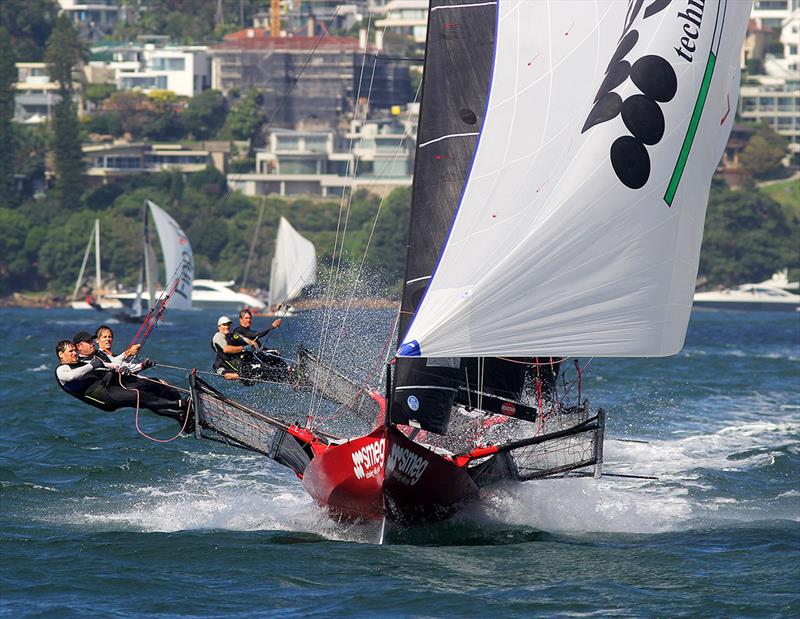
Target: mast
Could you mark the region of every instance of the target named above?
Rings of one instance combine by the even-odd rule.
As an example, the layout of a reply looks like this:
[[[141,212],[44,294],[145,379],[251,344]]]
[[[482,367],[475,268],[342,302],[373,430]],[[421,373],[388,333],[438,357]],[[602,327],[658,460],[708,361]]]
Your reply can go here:
[[[83,280],[85,269],[88,259],[89,253],[91,249],[93,240],[95,235],[95,230],[93,229],[87,244],[84,254],[81,267],[75,285],[72,296],[72,301],[76,300],[78,291]]]
[[[148,211],[148,205],[145,199],[144,206],[144,213],[143,252],[145,279],[148,297],[149,307],[155,307],[155,284],[153,276],[154,260],[153,250],[149,238]]]
[[[100,228],[99,219],[95,219],[94,237],[95,239],[95,266],[96,270],[95,285],[95,292],[102,289],[101,263],[100,252]]]
[[[468,179],[474,154],[485,117],[494,54],[497,7],[495,3],[471,3],[459,5],[450,0],[431,0],[428,17],[428,31],[422,89],[404,283],[399,324],[399,345],[424,295],[448,235]],[[446,433],[453,404],[462,400],[475,402],[479,379],[483,379],[480,392],[506,399],[517,399],[524,383],[525,365],[494,359],[479,360],[452,357],[435,359],[398,358],[391,393],[392,423],[407,424],[412,421],[425,430]]]

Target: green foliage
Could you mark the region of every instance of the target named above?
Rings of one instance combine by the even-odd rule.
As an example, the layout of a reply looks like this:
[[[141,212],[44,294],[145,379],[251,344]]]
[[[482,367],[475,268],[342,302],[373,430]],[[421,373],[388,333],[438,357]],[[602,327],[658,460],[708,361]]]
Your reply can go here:
[[[241,29],[252,23],[253,16],[256,11],[262,11],[269,5],[263,0],[223,0],[221,16],[218,12],[218,2],[214,0],[140,0],[136,3],[138,10],[137,19],[125,22],[116,22],[114,38],[121,40],[133,40],[139,35],[157,32],[168,35],[174,43],[187,44],[203,44],[220,40],[224,34]],[[243,13],[244,21],[241,21],[240,9]]]
[[[46,48],[45,59],[51,79],[59,84],[59,93],[63,98],[73,91],[73,84],[74,74],[80,62],[87,57],[87,52],[69,18],[62,15],[57,18]]]
[[[12,46],[16,53],[18,62],[37,62],[42,60],[46,43],[49,37],[60,9],[57,0],[3,0],[0,4],[0,23],[9,33]]]
[[[225,99],[221,92],[216,90],[208,90],[192,98],[191,98],[182,116],[184,126],[194,139],[207,139],[213,136],[225,122],[227,111]]]
[[[56,21],[48,43],[45,56],[51,78],[59,84],[58,94],[60,98],[52,110],[52,123],[53,135],[52,148],[55,162],[56,182],[56,194],[62,209],[73,208],[80,204],[83,188],[83,170],[84,166],[80,132],[76,109],[73,99],[73,74],[85,53],[77,32],[66,16],[60,16]]]
[[[117,91],[116,85],[103,83],[97,84],[92,83],[85,86],[83,90],[83,98],[88,101],[96,105],[100,103]]]
[[[267,115],[263,105],[263,97],[256,89],[252,89],[243,97],[238,100],[229,113],[220,135],[228,139],[253,141],[258,134],[260,129],[267,119]]]
[[[406,258],[407,231],[410,214],[410,191],[406,189],[395,189],[382,202],[380,215],[376,222],[372,240],[367,256],[370,263],[376,267],[385,269],[385,276],[388,281],[397,281],[402,277]],[[373,224],[364,223],[365,230]]]
[[[23,212],[17,209],[0,208],[0,228],[3,232],[0,236],[0,293],[6,294],[15,289],[27,284],[26,279],[32,268],[32,262],[29,255],[25,250],[25,241],[32,224]]]
[[[15,156],[14,167],[15,173],[23,175],[29,178],[44,178],[44,158],[50,142],[50,134],[47,126],[28,126],[14,123],[13,127],[15,140]]]
[[[15,94],[14,85],[17,79],[17,73],[15,65],[15,57],[8,31],[0,24],[0,207],[12,206],[17,203],[14,173],[14,167],[16,143],[12,123],[15,107]]]
[[[749,139],[739,158],[741,165],[756,178],[762,178],[781,169],[782,165],[782,160],[786,155],[786,139],[771,129],[768,125],[762,124],[754,134]]]
[[[788,221],[780,204],[753,187],[736,191],[725,188],[712,190],[707,211],[705,233],[700,261],[699,275],[708,277],[709,284],[731,286],[747,281],[758,281],[769,278],[777,269],[787,266],[796,268],[800,259],[797,252],[798,242],[798,223]]]
[[[171,140],[184,138],[185,130],[179,109],[179,104],[176,100],[164,97],[150,97],[138,91],[119,91],[114,93],[103,102],[101,111],[90,118],[85,127],[89,132],[107,133],[117,136],[127,133],[136,139]]]
[[[782,205],[784,211],[790,219],[800,219],[800,179],[797,179],[788,181],[772,183],[760,188],[762,192],[768,195]]]

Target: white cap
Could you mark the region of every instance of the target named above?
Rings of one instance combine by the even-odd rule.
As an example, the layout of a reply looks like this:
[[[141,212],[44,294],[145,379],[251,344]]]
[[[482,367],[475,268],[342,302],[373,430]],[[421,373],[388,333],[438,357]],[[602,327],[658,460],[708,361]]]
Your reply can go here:
[[[232,324],[232,320],[228,317],[223,315],[219,318],[217,322],[218,326],[225,324]]]

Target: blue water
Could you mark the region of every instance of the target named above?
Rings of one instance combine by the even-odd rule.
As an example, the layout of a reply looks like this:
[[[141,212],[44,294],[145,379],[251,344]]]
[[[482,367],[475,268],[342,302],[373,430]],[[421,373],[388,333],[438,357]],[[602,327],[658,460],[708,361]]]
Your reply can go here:
[[[539,481],[487,494],[484,503],[450,522],[406,531],[389,531],[382,547],[375,526],[339,526],[329,521],[304,493],[296,477],[265,458],[189,437],[158,444],[139,435],[133,410],[105,413],[86,407],[59,391],[53,377],[55,341],[98,326],[100,314],[65,310],[2,309],[0,315],[6,331],[0,378],[2,426],[0,441],[0,614],[15,617],[72,617],[433,616],[458,617],[513,616],[800,616],[800,315],[708,312],[693,314],[684,352],[668,359],[596,359],[590,364],[582,394],[608,410],[606,471],[660,476],[658,481],[588,480]],[[150,372],[183,382],[183,372],[169,367],[209,369],[216,313],[169,313],[144,350],[162,363]],[[335,343],[353,374],[368,375],[387,333],[387,312],[363,312]],[[270,343],[290,352],[298,340],[314,342],[321,316],[312,312],[288,320]],[[142,431],[164,439],[174,436],[174,424],[143,411],[138,420]],[[119,348],[132,337],[136,327],[113,323]],[[281,406],[258,385],[241,396]]]

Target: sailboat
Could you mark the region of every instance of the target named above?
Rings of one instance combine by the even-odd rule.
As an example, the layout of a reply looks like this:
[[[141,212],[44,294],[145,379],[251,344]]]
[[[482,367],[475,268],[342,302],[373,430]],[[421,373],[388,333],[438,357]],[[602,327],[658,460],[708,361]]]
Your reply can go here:
[[[314,244],[299,233],[285,217],[281,217],[279,223],[275,244],[275,252],[271,264],[268,306],[271,311],[286,315],[292,312],[288,304],[299,297],[305,288],[315,283],[317,262],[316,250]]]
[[[104,296],[101,268],[100,243],[100,224],[99,219],[95,219],[93,228],[86,247],[78,277],[76,281],[70,303],[70,308],[83,310],[90,309],[102,310],[121,308],[121,302]],[[87,293],[85,299],[81,301],[77,300],[79,291],[84,282],[84,275],[88,260],[93,244],[95,257],[95,277],[94,294]]]
[[[303,426],[286,415],[254,409],[230,398],[195,375],[191,377],[196,435],[261,453],[294,470],[311,496],[337,519],[389,519],[403,523],[446,518],[494,484],[557,477],[603,475],[604,411],[591,409],[581,392],[582,360],[593,357],[653,357],[673,355],[682,349],[691,308],[710,181],[730,132],[739,89],[739,55],[751,7],[749,2],[714,0],[673,3],[667,0],[522,1],[431,0],[405,274],[396,353],[386,369],[385,389],[361,384],[302,349],[297,353],[296,381],[374,429],[358,436],[341,436],[308,420]],[[558,376],[569,365],[576,367],[572,384],[559,383]]]
[[[118,319],[129,321],[139,321],[146,313],[142,307],[143,295],[151,308],[155,306],[156,300],[164,295],[164,291],[156,289],[158,263],[153,244],[153,227],[159,239],[164,265],[164,281],[172,294],[171,309],[191,309],[194,274],[194,260],[190,242],[180,225],[166,212],[150,200],[145,200],[143,212],[143,260],[136,292],[111,295],[130,308],[130,312],[117,314]]]

